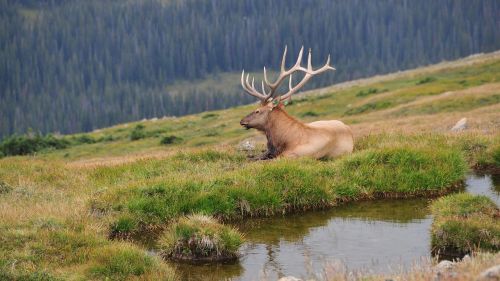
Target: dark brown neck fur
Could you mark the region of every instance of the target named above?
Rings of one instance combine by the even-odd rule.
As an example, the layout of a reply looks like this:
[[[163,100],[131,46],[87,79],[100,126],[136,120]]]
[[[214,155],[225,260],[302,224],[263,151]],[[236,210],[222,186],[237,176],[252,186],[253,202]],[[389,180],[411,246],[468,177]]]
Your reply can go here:
[[[289,115],[280,107],[276,107],[269,115],[268,121],[264,129],[264,132],[267,138],[268,153],[270,154],[271,158],[276,157],[288,148],[297,144],[299,140],[303,139],[303,136],[307,128],[303,123]]]

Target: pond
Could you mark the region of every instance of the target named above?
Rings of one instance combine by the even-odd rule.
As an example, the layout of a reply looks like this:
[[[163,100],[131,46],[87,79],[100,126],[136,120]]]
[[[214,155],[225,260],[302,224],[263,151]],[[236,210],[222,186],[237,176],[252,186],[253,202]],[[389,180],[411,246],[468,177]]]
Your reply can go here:
[[[183,280],[222,280],[226,279],[239,280],[276,280],[281,277],[291,275],[297,277],[321,276],[326,264],[335,264],[337,269],[378,273],[409,269],[414,264],[428,261],[430,257],[430,228],[433,220],[428,208],[430,199],[412,199],[410,200],[386,200],[359,202],[323,211],[318,211],[270,218],[250,219],[237,226],[245,235],[247,241],[240,250],[242,255],[238,263],[228,264],[195,265],[187,264],[173,264],[181,275]],[[500,205],[500,177],[489,175],[469,175],[466,180],[467,192],[486,195]]]

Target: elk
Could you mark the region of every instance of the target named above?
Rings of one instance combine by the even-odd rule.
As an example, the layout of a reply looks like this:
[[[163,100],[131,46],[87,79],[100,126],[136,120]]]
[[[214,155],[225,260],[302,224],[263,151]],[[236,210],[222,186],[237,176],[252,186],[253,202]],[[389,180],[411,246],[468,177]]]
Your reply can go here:
[[[264,78],[261,83],[262,93],[254,87],[254,77],[249,82],[249,74],[245,75],[245,71],[242,72],[241,83],[244,91],[260,100],[260,106],[241,120],[239,124],[248,129],[253,128],[264,133],[267,138],[267,151],[258,158],[262,160],[280,157],[287,157],[292,158],[306,156],[318,159],[323,158],[333,158],[353,151],[354,142],[352,132],[349,126],[338,120],[326,120],[309,123],[304,123],[289,115],[284,109],[288,99],[308,82],[310,78],[317,74],[336,69],[330,66],[330,55],[325,65],[319,69],[313,70],[311,60],[311,50],[309,50],[307,68],[301,66],[303,50],[303,46],[299,53],[298,58],[294,66],[286,71],[285,66],[287,47],[285,48],[281,64],[281,72],[274,83],[270,83],[267,77],[266,69],[264,66]],[[287,93],[278,96],[277,91],[280,85],[288,76],[289,88]],[[293,87],[292,76],[296,71],[304,74],[302,80]]]

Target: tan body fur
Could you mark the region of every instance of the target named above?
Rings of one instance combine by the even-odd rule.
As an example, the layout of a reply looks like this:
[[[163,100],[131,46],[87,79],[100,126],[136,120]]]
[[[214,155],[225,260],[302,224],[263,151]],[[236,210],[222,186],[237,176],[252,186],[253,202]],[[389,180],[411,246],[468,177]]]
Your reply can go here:
[[[242,125],[248,128],[255,128],[262,132],[266,135],[268,142],[268,151],[260,159],[268,159],[278,157],[296,157],[309,156],[317,159],[322,158],[333,158],[353,151],[354,144],[352,131],[348,126],[338,120],[318,121],[306,124],[301,122],[287,114],[281,106],[273,107],[270,105],[265,105],[250,114],[241,121]]]

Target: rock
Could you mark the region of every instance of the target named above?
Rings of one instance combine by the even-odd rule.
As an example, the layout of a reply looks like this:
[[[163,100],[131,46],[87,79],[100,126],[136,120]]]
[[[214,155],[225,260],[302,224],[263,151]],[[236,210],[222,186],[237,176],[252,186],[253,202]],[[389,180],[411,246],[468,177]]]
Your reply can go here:
[[[447,271],[452,269],[455,265],[455,263],[447,260],[443,260],[437,265],[435,266],[436,270],[441,271]]]
[[[473,260],[471,258],[468,254],[466,255],[462,258],[461,262],[470,262]]]
[[[239,143],[238,148],[239,150],[244,151],[251,151],[255,150],[255,142],[252,141],[248,139],[246,139]]]
[[[436,273],[435,271],[434,281],[447,280],[450,278],[452,278],[456,277],[457,273],[453,271],[453,270],[456,265],[456,263],[446,260],[444,260],[435,266]]]
[[[451,131],[456,132],[462,131],[466,129],[467,127],[467,118],[461,118],[451,129]]]
[[[478,281],[500,281],[500,265],[496,265],[487,269],[480,274],[477,280]]]
[[[299,279],[295,277],[291,276],[285,276],[287,277],[283,277],[278,280],[279,281],[302,281],[302,279]]]

